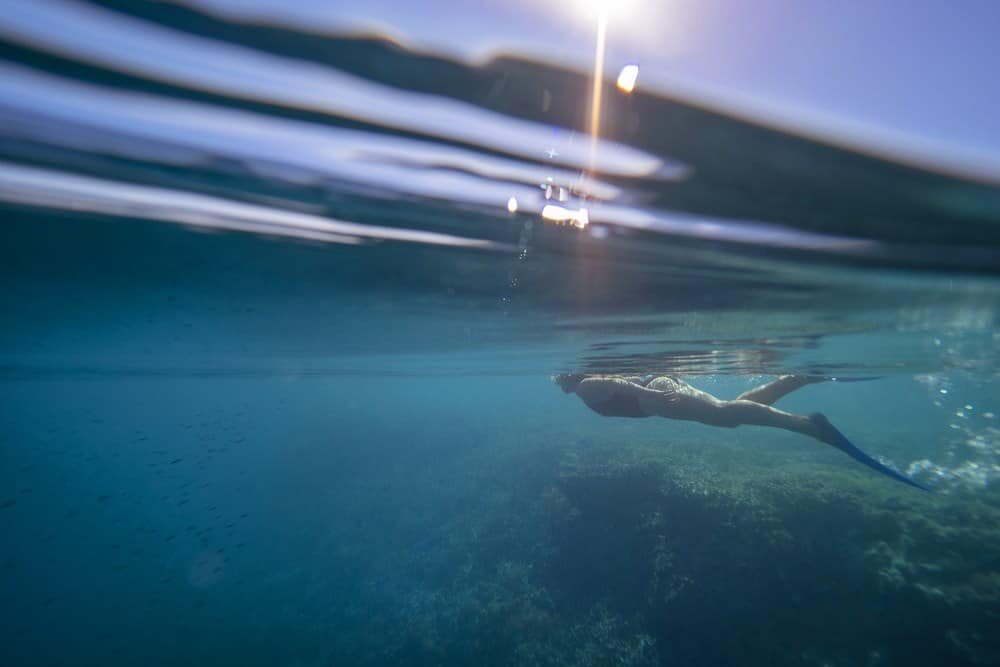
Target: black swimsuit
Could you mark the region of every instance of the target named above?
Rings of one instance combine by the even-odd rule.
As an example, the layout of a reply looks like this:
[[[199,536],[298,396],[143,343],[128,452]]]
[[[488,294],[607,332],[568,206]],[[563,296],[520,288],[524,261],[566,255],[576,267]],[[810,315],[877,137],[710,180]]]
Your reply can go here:
[[[640,418],[649,417],[650,415],[642,411],[637,396],[626,392],[617,392],[603,402],[596,404],[586,403],[590,408],[602,416],[615,417]],[[682,382],[672,376],[662,376],[655,379],[651,374],[640,378],[642,386],[649,388],[650,384],[654,384],[653,390],[670,397],[679,393]]]
[[[643,418],[649,416],[640,409],[639,401],[637,397],[623,393],[616,393],[609,399],[597,405],[590,405],[591,409],[603,416],[616,417]]]

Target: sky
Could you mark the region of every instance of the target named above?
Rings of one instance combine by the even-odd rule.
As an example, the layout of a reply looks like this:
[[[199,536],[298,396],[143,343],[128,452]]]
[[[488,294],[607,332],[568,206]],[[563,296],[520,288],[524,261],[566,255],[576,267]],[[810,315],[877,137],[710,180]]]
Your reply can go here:
[[[892,0],[853,1],[762,0],[739,2],[728,0],[620,0],[611,3],[607,58],[609,77],[627,62],[641,65],[639,85],[732,110],[765,122],[849,145],[885,150],[902,157],[981,167],[983,171],[1000,175],[1000,135],[996,120],[1000,107],[1000,81],[995,68],[1000,59],[1000,42],[995,35],[1000,22],[1000,3],[977,0],[950,3]],[[470,61],[482,61],[497,53],[517,53],[587,68],[592,67],[596,0],[539,2],[516,0],[479,2],[371,0],[364,3],[340,3],[327,0],[183,0],[187,3],[240,19],[264,19],[316,31],[368,30],[386,34],[414,48],[444,53]]]

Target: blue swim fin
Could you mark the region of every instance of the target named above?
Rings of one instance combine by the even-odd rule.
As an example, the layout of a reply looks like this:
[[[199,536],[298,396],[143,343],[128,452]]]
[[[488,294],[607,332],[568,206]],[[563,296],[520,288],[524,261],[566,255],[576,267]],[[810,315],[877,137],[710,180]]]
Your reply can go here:
[[[835,447],[861,463],[885,475],[903,483],[930,493],[930,489],[920,484],[900,473],[884,465],[858,448],[833,426],[824,415],[817,413],[810,416],[811,420],[821,426],[831,438],[832,442],[827,443]]]

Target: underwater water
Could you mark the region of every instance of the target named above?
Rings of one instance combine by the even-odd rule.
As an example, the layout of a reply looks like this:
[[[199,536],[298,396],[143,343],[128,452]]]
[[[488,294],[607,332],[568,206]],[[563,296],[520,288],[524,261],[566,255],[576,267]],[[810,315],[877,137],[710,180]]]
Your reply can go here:
[[[231,3],[25,2],[0,15],[0,513],[0,665],[1000,665],[1000,333],[1000,193],[994,180],[839,147],[653,92],[616,93],[611,79],[593,170],[587,133],[588,73],[526,57],[500,56],[477,64],[364,33],[327,34],[231,9]],[[823,413],[862,450],[931,490],[909,488],[800,433],[762,427],[714,428],[693,422],[600,417],[551,381],[554,373],[676,376],[725,400],[785,373],[829,378],[784,397],[777,406],[797,414]],[[556,224],[541,212],[553,204],[587,211],[587,225]]]

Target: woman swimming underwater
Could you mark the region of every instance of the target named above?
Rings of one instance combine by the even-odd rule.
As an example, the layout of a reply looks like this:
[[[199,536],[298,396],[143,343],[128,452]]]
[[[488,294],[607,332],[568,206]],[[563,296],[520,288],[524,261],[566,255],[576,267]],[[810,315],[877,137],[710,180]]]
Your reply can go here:
[[[773,408],[772,404],[789,393],[806,385],[824,381],[829,378],[789,375],[745,392],[733,400],[722,400],[677,378],[667,376],[655,377],[651,375],[636,377],[566,374],[551,378],[567,393],[575,393],[593,411],[603,416],[636,418],[655,417],[695,421],[712,426],[731,428],[742,425],[766,426],[800,433],[837,448],[870,468],[911,486],[924,490],[928,489],[879,462],[856,447],[820,413],[803,416]]]

